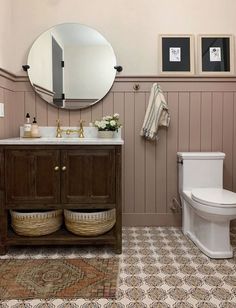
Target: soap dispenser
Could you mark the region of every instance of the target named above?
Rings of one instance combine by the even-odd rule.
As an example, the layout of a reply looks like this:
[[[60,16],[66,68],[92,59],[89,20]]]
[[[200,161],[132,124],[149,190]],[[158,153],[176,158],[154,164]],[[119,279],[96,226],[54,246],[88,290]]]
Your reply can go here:
[[[34,137],[39,137],[39,130],[37,122],[35,116],[34,119],[32,123],[31,133],[31,137],[36,138]]]
[[[26,121],[24,125],[24,137],[31,137],[31,129],[30,116],[28,112],[26,115]]]

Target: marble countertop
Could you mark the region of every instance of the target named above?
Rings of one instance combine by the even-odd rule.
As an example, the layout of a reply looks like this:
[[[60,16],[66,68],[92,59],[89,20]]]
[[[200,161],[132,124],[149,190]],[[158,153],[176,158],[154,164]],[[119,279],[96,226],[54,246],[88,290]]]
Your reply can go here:
[[[109,139],[101,138],[97,138],[97,129],[94,127],[84,127],[84,134],[85,138],[79,138],[78,133],[68,135],[65,133],[62,134],[62,138],[56,138],[56,127],[39,127],[40,138],[26,138],[22,137],[23,135],[23,127],[20,127],[20,137],[14,138],[0,139],[0,145],[65,145],[121,145],[125,143],[121,137],[121,129],[114,133],[114,137]],[[78,127],[61,127],[65,130],[69,128],[70,129],[78,129]]]
[[[20,137],[16,138],[12,138],[4,139],[0,140],[0,145],[65,145],[117,145],[121,145],[125,143],[122,139],[118,138],[104,139],[106,138],[82,138],[74,137],[76,138],[71,137],[59,138],[52,137],[32,138],[23,138]]]

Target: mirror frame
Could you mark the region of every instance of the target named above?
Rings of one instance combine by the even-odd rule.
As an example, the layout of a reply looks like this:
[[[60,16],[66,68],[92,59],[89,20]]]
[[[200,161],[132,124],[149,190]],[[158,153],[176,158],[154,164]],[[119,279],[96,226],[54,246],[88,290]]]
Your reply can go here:
[[[122,71],[122,67],[117,65],[116,55],[115,54],[112,46],[102,34],[93,28],[84,24],[76,23],[68,22],[70,23],[63,23],[55,25],[51,27],[42,33],[35,39],[30,48],[27,59],[27,65],[22,66],[25,71],[27,71],[30,83],[37,94],[45,101],[56,108],[61,108],[67,110],[78,110],[90,107],[102,100],[109,92],[113,85],[116,77],[116,72]],[[65,25],[77,25],[82,27],[87,28],[95,33],[96,33],[106,41],[106,45],[108,45],[111,52],[112,57],[113,57],[111,61],[115,63],[111,68],[114,69],[114,73],[112,77],[107,84],[109,85],[105,88],[104,86],[104,93],[97,99],[92,101],[85,105],[77,107],[73,107],[69,108],[70,107],[60,106],[55,104],[55,100],[53,97],[55,92],[49,90],[39,85],[36,85],[33,81],[31,75],[32,66],[30,60],[30,56],[33,48],[37,42],[41,37],[47,33],[49,33],[56,28],[59,28]],[[60,100],[64,105],[65,101],[61,98]],[[80,100],[86,101],[86,97]],[[71,99],[71,101],[75,101],[78,99]],[[53,37],[52,33],[51,35],[52,39]],[[70,101],[70,98],[67,100]]]

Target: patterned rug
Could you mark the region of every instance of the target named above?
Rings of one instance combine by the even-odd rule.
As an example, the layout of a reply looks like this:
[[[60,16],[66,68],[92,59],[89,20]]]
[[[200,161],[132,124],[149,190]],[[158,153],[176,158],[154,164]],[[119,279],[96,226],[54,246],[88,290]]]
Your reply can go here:
[[[71,299],[76,298],[85,298],[89,299],[102,298],[115,298],[119,266],[119,260],[116,258],[83,258],[79,259],[22,259],[24,260],[14,259],[0,260],[0,300],[20,299],[22,300],[31,299],[67,298]]]

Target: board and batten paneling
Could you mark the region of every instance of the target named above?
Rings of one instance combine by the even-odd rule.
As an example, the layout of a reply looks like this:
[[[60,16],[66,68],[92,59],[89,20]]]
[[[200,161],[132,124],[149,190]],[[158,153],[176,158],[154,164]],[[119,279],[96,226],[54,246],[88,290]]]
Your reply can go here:
[[[54,126],[58,117],[64,126],[70,125],[74,126],[78,124],[80,119],[85,120],[87,124],[101,117],[115,112],[119,113],[122,125],[122,136],[125,142],[122,154],[123,163],[122,182],[123,225],[136,226],[181,226],[181,212],[175,210],[176,205],[172,199],[178,200],[178,179],[176,157],[177,151],[222,151],[226,153],[224,168],[224,187],[236,192],[236,78],[206,78],[194,77],[188,78],[140,77],[117,77],[111,91],[102,101],[91,107],[77,111],[59,110],[49,105],[34,93],[26,77],[9,76],[5,73],[0,76],[0,100],[5,103],[5,117],[0,119],[0,138],[18,136],[19,125],[23,124],[25,114],[28,112],[37,118],[39,125]],[[151,87],[154,82],[158,82],[161,86],[169,106],[171,121],[169,128],[160,128],[158,141],[148,141],[140,136],[140,132],[148,102]],[[134,84],[139,84],[139,90],[134,90]]]

